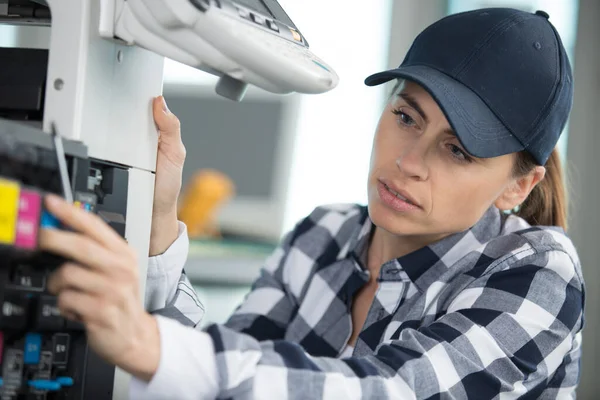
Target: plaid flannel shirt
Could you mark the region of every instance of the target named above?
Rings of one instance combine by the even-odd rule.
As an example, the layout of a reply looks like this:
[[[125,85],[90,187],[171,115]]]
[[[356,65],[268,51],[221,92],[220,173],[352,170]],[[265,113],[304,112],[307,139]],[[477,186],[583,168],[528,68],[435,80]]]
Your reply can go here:
[[[225,325],[212,325],[205,330],[212,340],[218,374],[218,398],[327,399],[367,398],[371,399],[496,398],[574,398],[578,381],[584,297],[583,279],[575,248],[561,229],[547,227],[532,227],[516,216],[507,217],[492,206],[474,227],[384,264],[378,277],[379,287],[351,357],[338,359],[352,332],[351,307],[353,296],[370,278],[364,262],[372,225],[365,207],[354,205],[319,207],[292,230],[269,259],[249,294]],[[162,315],[176,316],[182,314],[175,301]]]

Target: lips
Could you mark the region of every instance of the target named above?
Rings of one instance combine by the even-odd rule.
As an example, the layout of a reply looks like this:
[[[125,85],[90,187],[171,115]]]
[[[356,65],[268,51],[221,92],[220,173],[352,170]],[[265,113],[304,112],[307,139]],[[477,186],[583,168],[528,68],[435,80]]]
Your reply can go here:
[[[422,210],[420,206],[415,203],[413,198],[404,191],[400,191],[395,187],[390,188],[390,183],[385,183],[380,180],[377,184],[377,192],[380,200],[386,207],[395,211],[396,212],[403,214],[415,212]]]
[[[379,180],[385,187],[388,191],[401,200],[407,203],[415,206],[420,208],[420,204],[407,192],[399,188],[391,182],[384,180]]]

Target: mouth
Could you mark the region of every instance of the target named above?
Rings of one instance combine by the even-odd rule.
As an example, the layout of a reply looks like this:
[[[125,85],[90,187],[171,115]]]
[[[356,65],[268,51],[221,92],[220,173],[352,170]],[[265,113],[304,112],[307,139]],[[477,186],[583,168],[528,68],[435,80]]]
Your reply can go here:
[[[406,192],[392,185],[391,183],[380,180],[379,182],[387,192],[395,198],[399,200],[404,203],[411,208],[421,208],[418,202],[411,196]]]

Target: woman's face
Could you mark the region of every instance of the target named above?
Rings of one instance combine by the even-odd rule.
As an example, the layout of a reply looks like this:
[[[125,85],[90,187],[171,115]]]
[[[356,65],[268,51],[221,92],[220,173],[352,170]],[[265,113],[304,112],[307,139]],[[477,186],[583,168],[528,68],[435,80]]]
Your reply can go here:
[[[486,159],[475,158],[467,153],[453,132],[443,113],[431,96],[420,86],[411,82],[404,82],[396,92],[380,118],[373,144],[368,185],[369,214],[375,225],[395,235],[423,237],[429,243],[447,235],[468,229],[478,221],[489,207],[505,194],[513,182],[512,171],[515,154]]]

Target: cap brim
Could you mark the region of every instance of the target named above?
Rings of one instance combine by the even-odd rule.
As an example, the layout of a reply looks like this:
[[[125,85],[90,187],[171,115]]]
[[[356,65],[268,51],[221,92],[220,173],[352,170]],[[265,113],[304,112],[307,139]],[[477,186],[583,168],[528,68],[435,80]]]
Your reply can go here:
[[[413,81],[427,90],[440,107],[463,146],[471,155],[481,158],[491,158],[524,150],[523,144],[515,138],[477,94],[464,85],[445,74],[427,66],[402,66],[395,69],[374,74],[365,79],[365,84],[369,86],[375,86],[397,78],[401,78]]]

